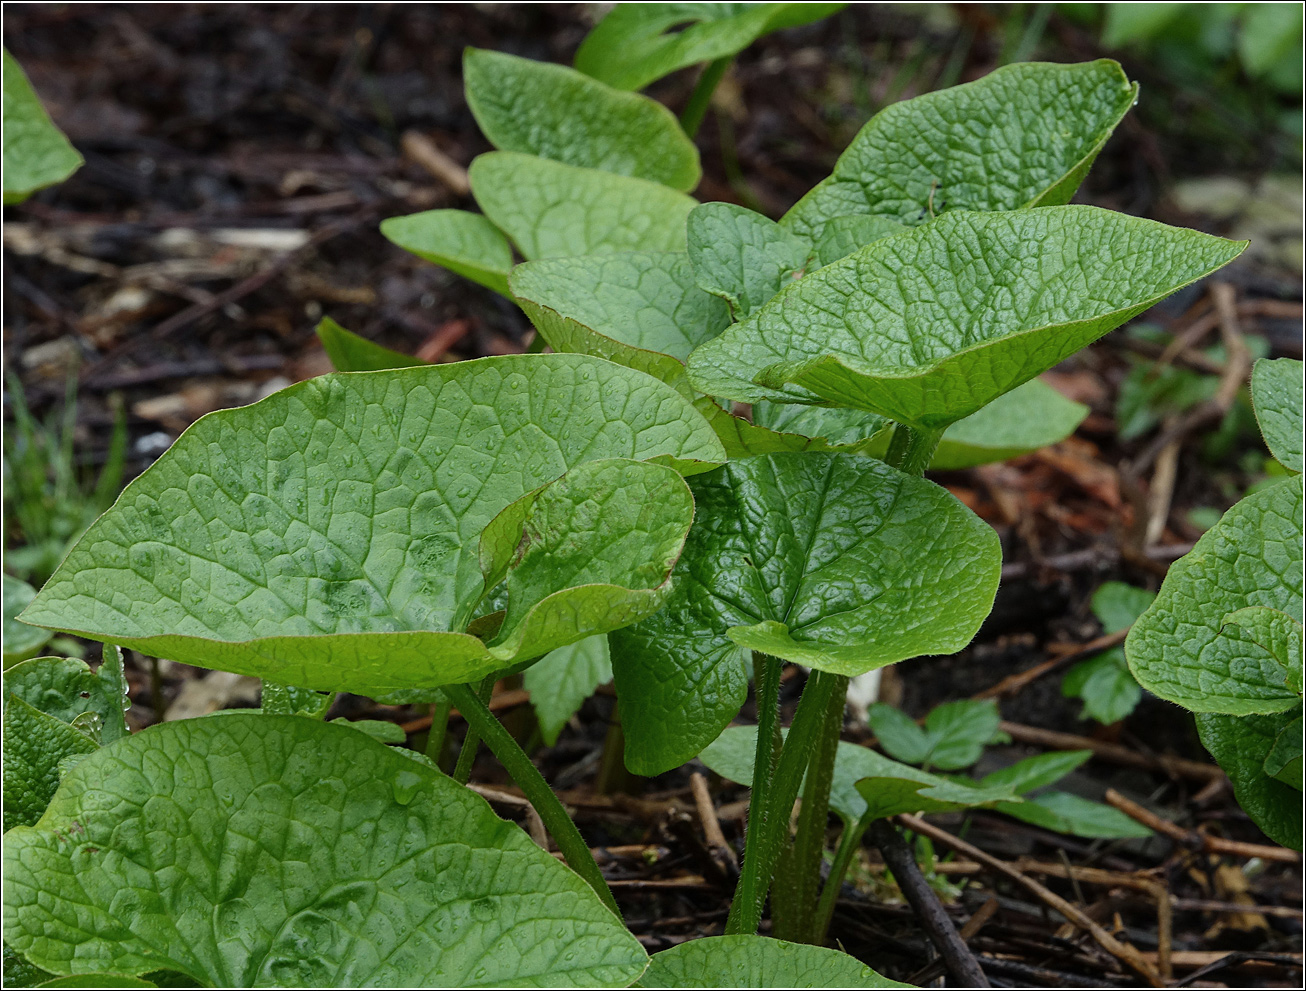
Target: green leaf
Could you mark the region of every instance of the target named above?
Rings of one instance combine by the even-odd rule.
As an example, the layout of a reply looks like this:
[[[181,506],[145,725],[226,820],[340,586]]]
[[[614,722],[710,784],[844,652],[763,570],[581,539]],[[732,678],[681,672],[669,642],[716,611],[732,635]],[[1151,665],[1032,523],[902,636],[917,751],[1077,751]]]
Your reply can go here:
[[[716,472],[692,479],[697,519],[673,575],[674,590],[662,612],[613,636],[613,664],[627,738],[627,765],[638,774],[655,774],[685,762],[713,739],[738,711],[748,685],[739,646],[840,674],[853,675],[921,654],[953,652],[968,643],[992,605],[1000,568],[1000,547],[995,533],[945,490],[923,479],[909,477],[876,460],[847,455],[780,454],[734,461]]]
[[[430,262],[446,268],[504,296],[508,296],[507,279],[513,262],[511,247],[503,232],[484,216],[460,210],[442,209],[386,219],[380,226],[381,233],[394,244]]]
[[[1110,581],[1102,584],[1093,594],[1090,605],[1094,614],[1102,625],[1104,634],[1116,634],[1132,625],[1156,598],[1156,594],[1148,590],[1132,586],[1122,582]]]
[[[18,698],[34,708],[69,725],[87,713],[95,714],[98,734],[105,743],[111,743],[127,735],[128,731],[123,714],[127,706],[127,687],[121,675],[121,661],[110,647],[104,652],[109,661],[102,663],[99,671],[92,671],[86,663],[78,659],[58,657],[41,657],[19,663],[3,674],[4,695]]]
[[[7,988],[28,988],[50,979],[52,975],[33,966],[4,942],[3,947],[3,986]]]
[[[1054,783],[1089,760],[1093,753],[1089,750],[1074,750],[1039,754],[1019,761],[1007,767],[991,773],[980,779],[979,785],[988,788],[1005,787],[1020,794]]]
[[[3,662],[5,669],[35,655],[53,636],[52,631],[29,625],[16,619],[17,615],[23,611],[36,595],[36,590],[29,584],[8,574],[4,574],[1,588],[3,599]]]
[[[1268,651],[1284,669],[1284,685],[1302,695],[1303,671],[1303,648],[1304,630],[1301,622],[1284,612],[1266,607],[1256,606],[1242,608],[1226,615],[1222,621],[1222,631],[1229,626],[1237,626],[1242,635]]]
[[[974,764],[996,732],[1000,719],[995,702],[990,701],[963,700],[939,705],[927,715],[924,730],[898,709],[882,703],[875,704],[868,709],[867,719],[883,747],[893,756],[908,763],[933,766],[943,770],[954,770]]]
[[[468,170],[473,192],[485,215],[508,235],[528,260],[627,251],[684,251],[686,217],[696,202],[690,197],[655,183],[514,152],[491,152],[477,157]]]
[[[813,244],[806,238],[795,235],[758,213],[733,204],[714,202],[700,205],[690,213],[687,223],[688,252],[700,288],[727,301],[735,320],[745,319],[769,300],[784,286],[801,277],[813,254]]]
[[[1303,451],[1303,362],[1285,358],[1273,360],[1259,359],[1253,367],[1251,382],[1252,401],[1257,420],[1268,448],[1277,460],[1287,468],[1299,473],[1306,469]]]
[[[575,61],[576,69],[621,90],[639,90],[661,77],[691,65],[735,55],[760,37],[775,30],[815,22],[843,9],[846,3],[622,3],[605,16],[580,45]]]
[[[3,753],[3,824],[6,831],[13,827],[33,823],[44,813],[59,783],[59,763],[66,758],[95,751],[97,743],[69,724],[41,711],[19,698],[6,694],[4,702],[3,727],[5,742]]]
[[[1136,707],[1141,698],[1142,690],[1129,669],[1123,649],[1115,648],[1093,658],[1078,663],[1068,671],[1062,683],[1061,690],[1064,697],[1078,697],[1084,701],[1081,718],[1092,718],[1105,725],[1110,725],[1127,717]]]
[[[126,490],[112,509],[92,526],[24,615],[38,622],[175,659],[313,689],[375,694],[473,680],[514,661],[509,649],[491,649],[466,631],[483,596],[495,585],[481,569],[481,534],[506,507],[578,466],[599,458],[657,459],[686,472],[703,471],[725,455],[708,425],[677,392],[645,375],[600,360],[574,355],[523,355],[381,372],[328,375],[289,387],[251,406],[205,416]],[[600,512],[595,533],[577,531],[573,557],[620,541]],[[545,599],[515,634],[523,650],[556,600]],[[540,645],[539,654],[607,628],[574,628],[569,638]],[[627,563],[638,578],[656,567],[635,553]],[[684,485],[663,473],[669,506]],[[523,504],[515,519],[530,526],[534,509]],[[532,578],[521,594],[540,595],[543,587]]]
[[[439,773],[349,729],[295,717],[238,714],[157,725],[87,758],[70,773],[40,823],[5,835],[5,938],[35,964],[57,973],[146,973],[166,966],[212,987],[626,985],[641,973],[647,958],[637,942],[580,878],[537,846],[518,827],[497,818],[483,800]]]
[[[953,811],[966,808],[992,805],[1005,800],[1018,805],[1019,800],[1009,787],[983,787],[956,782],[892,760],[868,748],[841,741],[838,746],[830,794],[830,807],[849,827],[865,816],[881,818],[903,813]],[[713,771],[729,779],[745,785],[751,785],[757,732],[755,726],[729,727],[701,753],[700,760]]]
[[[1237,801],[1253,820],[1273,841],[1297,850],[1302,850],[1302,791],[1267,775],[1265,765],[1282,733],[1302,717],[1298,711],[1263,715],[1229,715],[1198,712],[1195,718],[1202,743],[1229,776]]]
[[[407,735],[401,726],[388,720],[349,720],[342,717],[329,721],[333,725],[340,725],[363,733],[372,739],[385,744],[396,745],[405,743]],[[422,756],[413,751],[408,751],[415,756]]]
[[[994,809],[1028,823],[1056,832],[1093,839],[1149,838],[1153,832],[1113,807],[1062,791],[1047,791],[1035,796],[1027,797],[1020,803],[999,803]]]
[[[83,159],[50,119],[22,68],[6,49],[3,54],[3,202],[7,205],[21,202],[37,191],[65,180],[82,165]]]
[[[1299,715],[1280,731],[1264,763],[1265,773],[1276,780],[1289,785],[1299,791],[1303,791],[1303,717]]]
[[[552,651],[526,670],[523,685],[529,693],[539,722],[543,739],[548,746],[555,745],[562,729],[598,686],[612,680],[612,670],[607,636],[597,635]]]
[[[1136,3],[1110,3],[1105,5],[1106,16],[1102,37],[1102,45],[1110,50],[1134,43],[1149,41],[1181,13],[1187,5],[1176,2],[1140,2]]]
[[[898,221],[887,217],[860,214],[832,218],[823,225],[816,247],[818,265],[824,266],[844,258],[870,243],[883,237],[902,232],[904,226]]]
[[[1303,29],[1303,17],[1300,5],[1289,3],[1263,3],[1249,6],[1238,35],[1238,49],[1240,58],[1249,76],[1255,78],[1267,74],[1281,58],[1292,55],[1294,47],[1300,47]]]
[[[673,113],[654,100],[614,88],[568,67],[470,47],[463,54],[464,80],[468,104],[486,138],[498,149],[535,155],[569,164],[657,182],[685,192],[694,189],[701,176],[698,150],[683,132]]]
[[[72,977],[57,978],[36,986],[44,988],[151,988],[160,986],[152,982],[136,978],[110,974],[88,974]]]
[[[1183,287],[1227,263],[1245,248],[1245,242],[1233,242],[1084,205],[1002,213],[949,212],[930,224],[880,240],[790,286],[749,319],[695,350],[687,361],[692,384],[704,393],[749,402],[763,399],[847,406],[880,414],[910,426],[938,429],[967,416]]]
[[[1136,101],[1137,91],[1116,62],[1105,59],[1081,64],[1021,63],[1003,67],[974,82],[930,93],[886,107],[863,128],[837,162],[833,173],[798,202],[781,221],[797,233],[818,239],[823,225],[832,218],[858,214],[880,215],[909,224],[924,223],[934,213],[958,210],[1011,210],[1068,203],[1118,122]]]
[[[322,319],[316,327],[316,332],[336,371],[371,371],[387,369],[422,366],[428,364],[422,360],[382,346],[349,331],[328,317]]]
[[[260,708],[265,713],[275,715],[299,715],[309,718],[324,719],[334,700],[334,695],[264,680],[261,687]]]
[[[910,764],[922,765],[927,761],[930,748],[930,740],[925,731],[909,716],[897,707],[877,702],[867,709],[867,723],[875,734],[881,747],[894,757]]]
[[[1302,614],[1303,476],[1296,476],[1277,482],[1242,499],[1199,539],[1193,550],[1171,566],[1154,603],[1135,621],[1124,647],[1134,677],[1149,691],[1194,711],[1238,715],[1281,712],[1296,707],[1301,697],[1286,685],[1283,665],[1239,625],[1225,625],[1226,616],[1248,606],[1263,606],[1299,618]]]
[[[738,988],[827,988],[834,987],[907,988],[912,986],[888,980],[848,954],[828,948],[792,943],[756,935],[731,935],[693,939],[653,955],[648,969],[634,987],[697,988],[731,987]]]

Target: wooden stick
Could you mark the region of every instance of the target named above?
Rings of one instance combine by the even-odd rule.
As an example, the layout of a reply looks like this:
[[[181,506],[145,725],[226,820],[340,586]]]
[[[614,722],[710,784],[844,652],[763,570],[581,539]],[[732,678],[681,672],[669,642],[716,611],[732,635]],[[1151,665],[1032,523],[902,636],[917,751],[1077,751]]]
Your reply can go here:
[[[1077,647],[1063,655],[1052,658],[1028,670],[1011,675],[986,689],[972,696],[972,700],[982,700],[990,698],[1001,698],[1015,694],[1026,686],[1044,675],[1081,659],[1098,653],[1123,643],[1128,632],[1127,628],[1116,633],[1106,634]]]
[[[706,777],[695,771],[690,778],[691,788],[708,847],[713,853],[737,869],[738,863],[735,852],[728,843],[722,830],[708,787]]]
[[[897,817],[904,826],[929,837],[1012,879],[1074,924],[1089,933],[1100,946],[1146,980],[1153,987],[1164,987],[1156,967],[1133,946],[1118,940],[1079,909],[1017,869],[938,827],[915,816],[903,814]]]
[[[1114,763],[1163,771],[1175,777],[1206,781],[1221,778],[1224,772],[1217,766],[1165,755],[1153,756],[1137,752],[1126,747],[1081,736],[1003,721],[999,728],[1010,735],[1015,741],[1057,750],[1090,749],[1097,757]]]
[[[1289,863],[1300,863],[1301,853],[1282,847],[1248,843],[1230,840],[1193,830],[1189,830],[1159,816],[1124,796],[1114,789],[1108,789],[1104,797],[1106,802],[1131,818],[1152,829],[1169,837],[1187,849],[1221,855],[1227,855],[1249,859],[1254,858]]]

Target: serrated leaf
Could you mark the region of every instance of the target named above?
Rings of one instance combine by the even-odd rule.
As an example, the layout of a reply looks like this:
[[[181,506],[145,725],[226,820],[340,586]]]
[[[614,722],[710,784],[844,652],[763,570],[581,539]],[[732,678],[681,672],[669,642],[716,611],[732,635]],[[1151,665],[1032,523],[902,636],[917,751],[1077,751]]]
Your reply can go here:
[[[1005,800],[1017,805],[1020,801],[1010,788],[966,785],[892,760],[868,748],[841,741],[838,745],[830,793],[830,807],[849,827],[865,816],[882,818],[902,813],[952,811],[965,808],[987,806]],[[740,784],[751,785],[757,732],[755,726],[729,727],[700,754],[700,760],[713,771]]]
[[[1201,742],[1228,775],[1239,805],[1273,841],[1298,850],[1302,850],[1302,792],[1266,774],[1265,761],[1270,755],[1280,734],[1301,715],[1299,710],[1268,715],[1229,715],[1198,712],[1195,717]]]
[[[1058,791],[1047,791],[1037,795],[1026,797],[1021,803],[999,803],[995,809],[1027,823],[1057,832],[1092,839],[1150,838],[1152,831],[1113,807],[1086,799],[1074,794]]]
[[[627,251],[683,251],[685,247],[685,220],[696,201],[661,184],[513,152],[491,152],[475,158],[468,172],[475,197],[488,219],[504,231],[528,260]]]
[[[476,48],[467,48],[463,58],[464,82],[468,104],[486,138],[498,149],[535,155],[569,164],[650,180],[686,192],[695,188],[701,176],[698,151],[669,110],[656,101],[611,87],[569,67]]]
[[[1091,597],[1090,608],[1103,627],[1104,634],[1114,634],[1129,627],[1155,600],[1156,594],[1148,590],[1129,585],[1122,582],[1111,581],[1101,584]]]
[[[480,565],[482,530],[511,503],[579,465],[603,457],[658,459],[686,472],[705,470],[725,456],[709,426],[676,391],[644,375],[600,360],[572,355],[526,355],[382,372],[329,375],[292,386],[252,406],[205,416],[124,492],[113,509],[91,527],[24,616],[148,653],[314,689],[370,694],[472,680],[512,661],[465,631],[488,587]],[[603,631],[577,629],[571,640]]]
[[[801,199],[781,221],[795,232],[819,239],[822,227],[831,218],[859,214],[879,215],[916,225],[943,211],[968,210],[1002,211],[1068,203],[1111,133],[1136,100],[1137,90],[1116,62],[1105,59],[1081,64],[1023,63],[1002,67],[979,80],[893,104],[873,117],[839,158],[832,175]]]
[[[693,939],[653,955],[648,969],[634,987],[697,988],[729,987],[740,988],[907,988],[912,986],[888,980],[846,953],[822,947],[792,943],[756,935],[730,935]]]
[[[745,319],[769,300],[784,286],[800,277],[811,259],[814,251],[811,241],[791,233],[770,219],[743,207],[720,202],[699,205],[689,215],[687,223],[688,254],[700,288],[727,301],[735,320]]]
[[[1284,467],[1299,473],[1306,469],[1306,459],[1303,454],[1303,381],[1303,362],[1284,358],[1275,360],[1259,359],[1253,367],[1251,382],[1252,402],[1259,426],[1269,450]]]
[[[19,698],[6,694],[4,701],[3,728],[5,743],[3,750],[3,821],[6,832],[13,827],[33,823],[44,813],[59,784],[59,765],[66,757],[94,752],[98,745],[89,737],[67,723],[41,711]]]
[[[848,455],[779,454],[738,460],[692,481],[697,519],[673,575],[674,589],[662,613],[613,637],[613,664],[627,738],[627,765],[638,774],[655,774],[686,761],[719,734],[743,702],[747,682],[740,646],[840,674],[856,674],[920,654],[953,652],[968,643],[991,606],[1000,568],[1000,547],[995,533],[945,490],[923,479],[909,477],[876,460]]]
[[[394,244],[428,261],[446,268],[504,296],[508,296],[507,279],[513,263],[511,247],[503,232],[484,216],[456,209],[441,209],[385,219],[380,226],[381,233]]]
[[[1129,669],[1123,649],[1115,648],[1102,654],[1074,665],[1067,673],[1062,683],[1061,690],[1064,697],[1078,697],[1084,702],[1081,718],[1092,718],[1105,725],[1110,725],[1123,719],[1133,712],[1141,698],[1142,689]]]
[[[687,361],[692,384],[704,393],[749,402],[761,399],[847,406],[880,414],[910,426],[937,429],[964,418],[1181,288],[1235,258],[1246,245],[1090,207],[1070,206],[1003,213],[950,212],[931,223],[876,242],[790,286],[749,319],[695,350]]]
[[[3,54],[3,203],[8,204],[20,203],[36,191],[65,180],[81,166],[83,159],[49,117],[20,65],[6,49]]]
[[[870,243],[883,237],[902,232],[904,226],[898,221],[888,217],[861,214],[831,218],[823,224],[816,247],[818,265],[822,267],[844,258]]]
[[[523,683],[531,698],[546,746],[554,746],[562,729],[598,686],[612,680],[612,670],[607,636],[600,634],[550,652],[530,667],[524,674]]]
[[[126,685],[121,676],[120,660],[115,659],[112,648],[105,651],[109,660],[96,672],[80,659],[57,657],[41,657],[19,663],[3,674],[4,695],[19,698],[36,709],[65,723],[71,724],[80,717],[90,714],[97,716],[100,736],[106,744],[128,735],[128,731],[123,714],[126,707]]]
[[[647,958],[637,942],[580,878],[535,845],[518,827],[497,818],[482,799],[437,772],[351,730],[296,717],[236,715],[161,724],[100,751],[74,768],[40,822],[5,835],[5,939],[40,967],[64,974],[103,971],[140,975],[167,966],[212,987],[624,985],[639,975]]]
[[[5,669],[34,656],[53,636],[52,631],[18,621],[16,617],[23,611],[36,595],[36,591],[29,583],[5,573],[1,585],[3,599],[3,663]]]
[[[637,90],[677,70],[698,63],[735,55],[761,36],[775,30],[810,23],[831,15],[847,5],[843,3],[621,3],[604,17],[582,43],[575,58],[576,69],[622,90]]]
[[[1080,766],[1092,757],[1092,750],[1076,750],[1044,753],[1019,761],[1007,767],[985,775],[978,783],[984,787],[1006,787],[1019,794],[1052,784]]]
[[[316,327],[316,333],[336,371],[371,371],[398,368],[424,366],[425,361],[382,346],[349,331],[328,317],[322,319]]]
[[[1281,611],[1298,620],[1302,616],[1303,490],[1302,475],[1281,480],[1242,499],[1199,539],[1193,550],[1170,567],[1155,601],[1135,622],[1124,646],[1130,669],[1145,689],[1196,712],[1239,714],[1280,712],[1296,707],[1301,697],[1285,685],[1285,669],[1270,652],[1238,625],[1225,625],[1225,617],[1242,608],[1257,605]]]

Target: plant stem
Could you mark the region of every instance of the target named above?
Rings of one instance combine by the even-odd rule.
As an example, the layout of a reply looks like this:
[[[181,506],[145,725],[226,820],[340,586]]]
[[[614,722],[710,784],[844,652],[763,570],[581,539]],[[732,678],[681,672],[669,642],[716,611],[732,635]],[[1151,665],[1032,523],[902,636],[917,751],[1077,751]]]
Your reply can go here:
[[[829,797],[846,701],[848,678],[836,675],[807,770],[795,838],[786,871],[777,873],[777,883],[784,877],[786,909],[781,913],[773,900],[773,924],[785,918],[776,935],[780,938],[803,942],[812,941],[812,926],[816,910],[820,863],[825,844],[829,807]]]
[[[864,835],[873,819],[864,817],[845,828],[838,844],[829,875],[812,919],[810,943],[823,946],[843,881]]]
[[[894,432],[886,458],[887,463],[908,475],[923,476],[937,448],[943,433],[943,428],[910,428],[903,424],[898,424]]]
[[[468,728],[452,777],[460,784],[467,784],[481,740],[481,735],[477,726],[468,719]],[[483,679],[475,694],[482,705],[488,703],[497,677],[492,674]],[[446,696],[450,698],[447,686],[445,687]]]
[[[696,134],[704,118],[714,92],[733,61],[735,56],[727,56],[710,62],[701,73],[694,90],[680,118],[680,124],[686,135],[692,139]]]
[[[486,743],[534,807],[568,863],[593,889],[603,902],[620,918],[620,913],[614,898],[586,843],[560,801],[527,755],[468,685],[450,685],[442,688],[469,724]]]
[[[452,706],[447,696],[442,693],[440,699],[432,705],[432,720],[425,751],[427,757],[434,763],[439,766],[443,754],[448,722]]]
[[[744,878],[759,861],[767,817],[772,812],[769,802],[771,787],[780,753],[781,743],[778,704],[783,662],[776,658],[754,651],[755,693],[758,722],[752,785],[749,805],[742,873],[735,897],[736,904],[744,884]],[[733,932],[727,924],[727,933]]]
[[[765,900],[789,823],[789,818],[829,703],[830,694],[840,677],[816,670],[806,685],[770,784],[770,793],[763,807],[759,807],[756,795],[752,798],[746,855],[726,926],[726,934],[756,934]],[[755,827],[758,833],[756,841],[752,835]]]

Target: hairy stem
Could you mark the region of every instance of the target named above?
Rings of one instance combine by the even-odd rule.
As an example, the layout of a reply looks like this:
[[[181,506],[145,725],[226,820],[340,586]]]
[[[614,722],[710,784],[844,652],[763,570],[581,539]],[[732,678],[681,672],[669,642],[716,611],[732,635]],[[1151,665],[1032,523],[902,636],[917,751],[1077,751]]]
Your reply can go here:
[[[943,433],[943,428],[911,428],[899,423],[895,430],[886,459],[887,463],[906,474],[919,477],[923,475],[937,449]]]
[[[759,809],[756,795],[749,801],[752,807],[746,855],[726,926],[726,934],[751,934],[757,931],[763,907],[783,842],[788,830],[789,818],[806,770],[838,676],[816,671],[808,680],[770,783],[770,793],[763,808]],[[751,835],[755,827],[759,833],[755,841]],[[747,856],[750,847],[753,855]]]
[[[460,784],[467,784],[481,740],[481,735],[477,726],[468,719],[468,729],[461,748],[452,777]],[[482,705],[487,705],[497,678],[492,674],[483,679],[476,692],[476,696]],[[450,698],[447,686],[445,687],[446,696]]]
[[[780,752],[780,743],[778,703],[783,661],[754,651],[755,691],[758,724],[752,785],[749,805],[742,873],[735,899],[737,903],[745,878],[759,861],[767,817],[771,812],[769,801],[772,783]],[[727,924],[727,933],[733,932]]]
[[[680,118],[681,127],[688,137],[694,138],[704,118],[714,92],[733,61],[735,56],[727,56],[709,63],[701,73],[694,90]]]
[[[614,898],[586,843],[560,801],[537,769],[512,736],[492,714],[484,702],[466,685],[449,685],[443,689],[467,721],[483,739],[534,807],[568,863],[593,889],[603,902],[620,918],[620,913]]]

